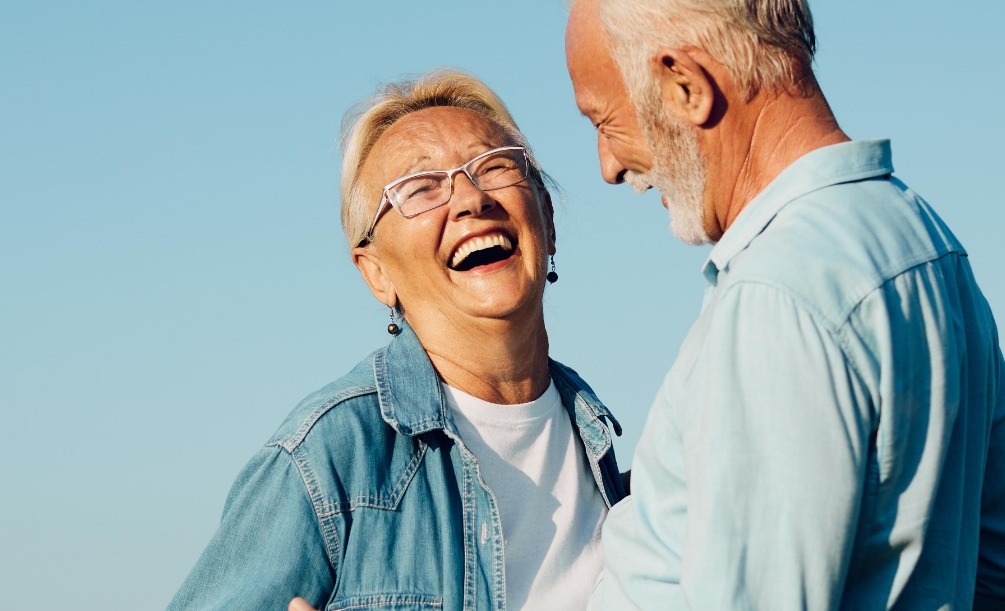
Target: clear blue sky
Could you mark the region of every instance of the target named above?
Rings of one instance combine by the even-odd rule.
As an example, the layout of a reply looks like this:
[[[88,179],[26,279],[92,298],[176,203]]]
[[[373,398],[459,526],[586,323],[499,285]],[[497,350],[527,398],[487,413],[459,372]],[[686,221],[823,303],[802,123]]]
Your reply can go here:
[[[547,289],[547,316],[554,356],[578,369],[619,416],[627,432],[615,446],[627,468],[649,403],[699,306],[705,248],[684,247],[671,237],[657,196],[604,185],[598,174],[592,127],[576,112],[563,56],[563,1],[476,2],[94,2],[0,2],[0,402],[5,440],[0,444],[0,608],[9,609],[72,607],[106,611],[163,608],[213,531],[232,478],[302,396],[340,375],[386,338],[386,310],[372,299],[347,257],[338,221],[338,132],[343,111],[383,82],[442,66],[460,67],[484,78],[507,102],[545,167],[565,188],[557,217],[559,283]],[[892,137],[897,174],[933,203],[970,250],[972,264],[1000,323],[1005,321],[1003,123],[1001,119],[1004,5],[989,0],[973,3],[843,1],[814,4],[819,40],[818,75],[844,129],[855,138]]]

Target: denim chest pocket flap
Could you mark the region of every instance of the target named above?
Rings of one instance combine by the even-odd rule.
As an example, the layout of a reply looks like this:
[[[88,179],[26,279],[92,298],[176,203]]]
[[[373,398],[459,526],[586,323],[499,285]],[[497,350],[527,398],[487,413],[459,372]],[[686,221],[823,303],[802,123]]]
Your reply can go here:
[[[310,436],[322,442],[302,444],[302,448],[309,456],[304,457],[313,467],[321,515],[351,512],[361,507],[390,510],[396,509],[415,474],[421,466],[428,445],[419,439],[398,434],[379,418],[374,419],[371,414],[359,414],[356,410],[345,409],[335,418],[326,418],[316,425]]]
[[[353,610],[380,611],[384,610],[405,611],[427,611],[431,609],[443,609],[443,600],[435,596],[416,594],[394,593],[388,593],[346,597],[334,599],[325,607],[325,611],[348,611]]]

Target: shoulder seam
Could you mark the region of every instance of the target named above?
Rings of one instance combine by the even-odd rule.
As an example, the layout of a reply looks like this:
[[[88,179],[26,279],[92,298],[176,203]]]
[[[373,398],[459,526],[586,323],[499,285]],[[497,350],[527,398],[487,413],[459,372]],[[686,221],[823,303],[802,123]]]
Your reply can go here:
[[[273,438],[266,446],[280,446],[290,454],[302,443],[304,439],[317,422],[329,411],[340,404],[357,397],[376,393],[376,387],[354,386],[346,389],[327,399],[307,416],[293,433]]]

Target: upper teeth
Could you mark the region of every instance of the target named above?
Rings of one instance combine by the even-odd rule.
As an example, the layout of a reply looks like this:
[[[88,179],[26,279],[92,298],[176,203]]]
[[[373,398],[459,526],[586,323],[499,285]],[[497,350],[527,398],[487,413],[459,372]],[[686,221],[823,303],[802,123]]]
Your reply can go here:
[[[473,252],[498,246],[508,250],[512,249],[511,241],[505,236],[501,234],[493,234],[495,235],[477,237],[470,240],[461,245],[455,252],[451,260],[451,267],[456,267]]]

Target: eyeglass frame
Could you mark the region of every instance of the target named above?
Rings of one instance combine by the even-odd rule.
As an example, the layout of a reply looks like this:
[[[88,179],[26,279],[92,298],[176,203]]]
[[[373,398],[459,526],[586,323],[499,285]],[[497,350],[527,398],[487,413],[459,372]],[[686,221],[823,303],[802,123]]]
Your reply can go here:
[[[528,154],[525,146],[504,146],[487,150],[477,155],[461,165],[452,169],[438,170],[425,170],[411,173],[398,177],[383,187],[381,198],[369,228],[357,246],[361,247],[371,242],[376,225],[388,204],[404,218],[413,218],[448,204],[453,195],[453,177],[459,172],[463,172],[475,187],[483,191],[487,191],[478,185],[475,179],[468,171],[468,166],[490,155],[504,151],[522,151],[526,166],[523,179],[505,187],[497,187],[488,190],[495,190],[519,184],[529,178],[534,167]],[[448,197],[443,203],[411,215],[406,215],[400,211],[388,195],[390,189],[407,180],[427,174],[446,174],[448,179]]]

